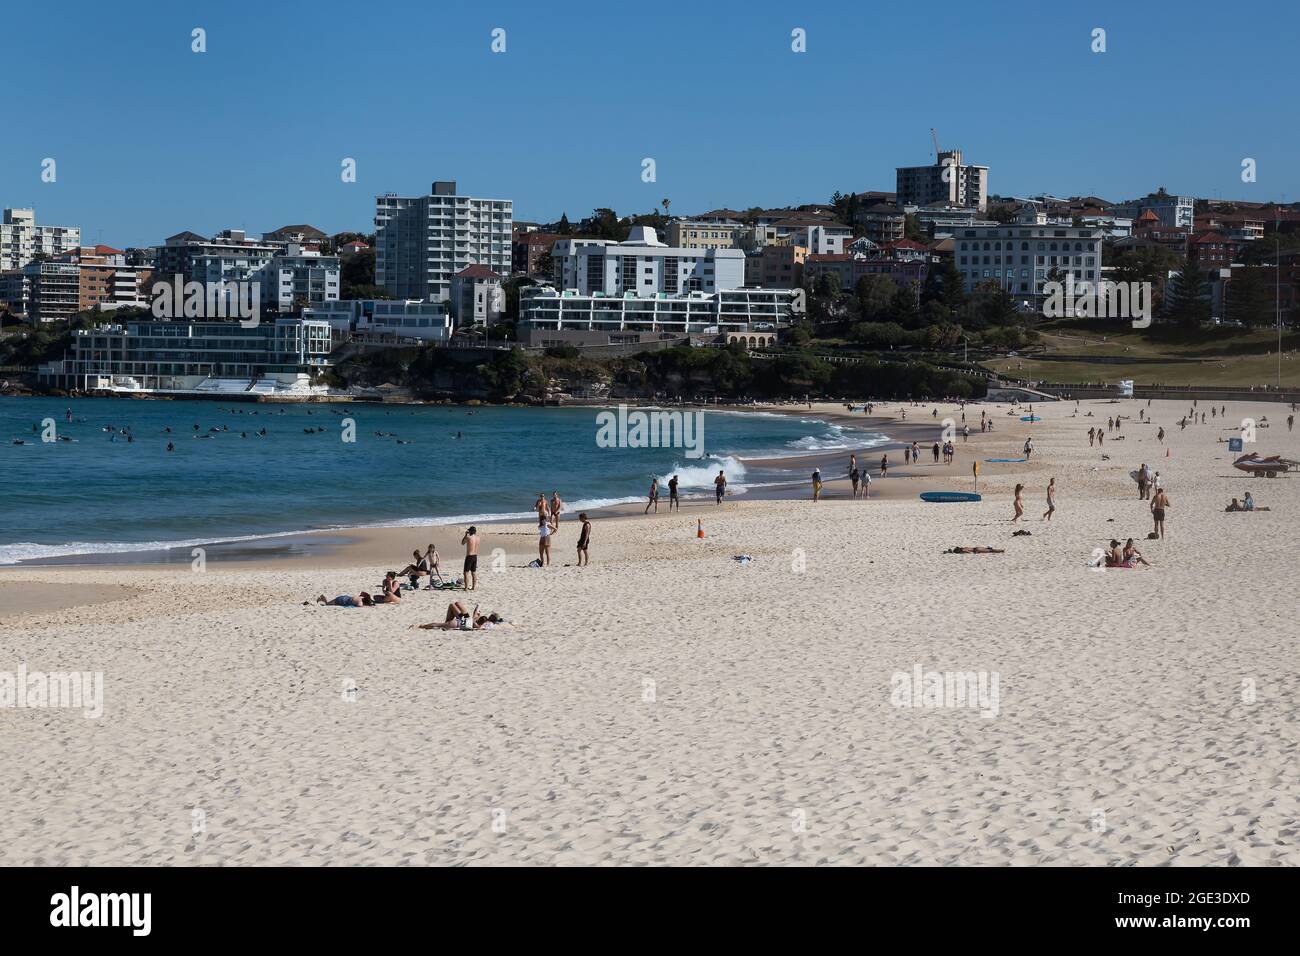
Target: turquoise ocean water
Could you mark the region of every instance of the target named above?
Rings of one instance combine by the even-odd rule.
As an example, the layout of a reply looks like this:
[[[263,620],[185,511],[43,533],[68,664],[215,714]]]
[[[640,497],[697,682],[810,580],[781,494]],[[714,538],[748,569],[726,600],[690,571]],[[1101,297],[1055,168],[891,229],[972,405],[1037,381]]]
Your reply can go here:
[[[733,491],[740,494],[805,476],[798,460],[762,469],[744,460],[870,447],[886,440],[880,433],[848,429],[813,418],[765,413],[705,412],[703,459],[688,459],[682,449],[597,447],[597,409],[379,405],[375,404],[295,405],[113,399],[0,398],[0,564],[74,554],[140,551],[314,530],[527,516],[537,491],[558,491],[573,511],[644,499],[651,476],[679,475],[684,495],[709,495],[719,467],[726,471]],[[46,419],[53,419],[56,442],[41,441]],[[341,440],[347,418],[355,422],[355,443]]]

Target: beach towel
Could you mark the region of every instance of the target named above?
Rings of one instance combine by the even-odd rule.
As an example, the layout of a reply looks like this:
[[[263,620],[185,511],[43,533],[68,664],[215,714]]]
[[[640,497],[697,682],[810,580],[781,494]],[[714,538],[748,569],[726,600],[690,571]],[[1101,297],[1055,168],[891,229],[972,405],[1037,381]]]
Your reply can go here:
[[[747,554],[742,554],[738,555],[734,555],[733,560],[743,565],[746,565],[752,562],[753,558]]]

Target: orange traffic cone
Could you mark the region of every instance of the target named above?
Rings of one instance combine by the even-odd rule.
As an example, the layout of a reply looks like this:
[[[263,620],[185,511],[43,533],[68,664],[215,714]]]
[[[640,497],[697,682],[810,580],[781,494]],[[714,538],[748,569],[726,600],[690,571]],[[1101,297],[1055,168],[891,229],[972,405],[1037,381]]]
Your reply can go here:
[[[697,538],[702,539],[706,536],[705,535],[702,524],[702,519],[697,519]]]

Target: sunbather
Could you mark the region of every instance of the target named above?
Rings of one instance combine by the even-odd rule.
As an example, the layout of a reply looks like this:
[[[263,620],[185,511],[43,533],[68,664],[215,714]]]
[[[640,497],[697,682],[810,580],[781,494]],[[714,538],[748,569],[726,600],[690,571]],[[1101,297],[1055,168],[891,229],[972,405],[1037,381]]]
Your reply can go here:
[[[359,596],[343,595],[327,600],[323,594],[316,599],[317,604],[328,606],[351,607],[374,606],[374,601],[369,593],[362,591]]]
[[[1000,554],[1005,553],[1005,549],[995,549],[990,547],[980,546],[971,547],[957,546],[947,550],[942,553],[949,554]]]
[[[487,614],[478,614],[477,605],[472,613],[460,602],[452,602],[448,606],[444,622],[434,622],[411,626],[411,628],[452,630],[457,629],[490,629],[496,625],[506,623],[505,619],[495,612]]]
[[[391,604],[396,604],[401,603],[400,586],[397,577],[396,572],[390,570],[386,575],[383,584],[383,594],[373,599],[376,604],[382,603]]]

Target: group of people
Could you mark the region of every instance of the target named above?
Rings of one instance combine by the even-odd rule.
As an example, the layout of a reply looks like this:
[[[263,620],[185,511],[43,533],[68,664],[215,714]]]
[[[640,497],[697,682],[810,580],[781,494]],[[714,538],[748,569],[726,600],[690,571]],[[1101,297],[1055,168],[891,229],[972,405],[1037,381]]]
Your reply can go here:
[[[1043,514],[1041,520],[1050,521],[1056,509],[1056,493],[1055,478],[1051,477],[1046,490],[1047,509]],[[1013,502],[1014,514],[1012,522],[1017,523],[1024,514],[1024,507],[1023,494],[1026,486],[1022,482],[1015,485]]]
[[[1112,539],[1103,557],[1103,566],[1115,568],[1134,568],[1140,566],[1151,566],[1136,547],[1132,538],[1128,538],[1122,547],[1118,540]]]
[[[554,490],[548,503],[544,492],[539,492],[534,508],[537,515],[538,543],[538,555],[535,566],[546,567],[550,565],[551,546],[553,538],[559,531],[560,519],[566,505]],[[580,567],[589,565],[589,547],[591,535],[591,522],[586,511],[579,513],[580,531],[576,546],[577,556],[576,565]],[[657,483],[651,488],[651,503],[657,505]],[[676,498],[676,485],[674,476],[673,497]]]

